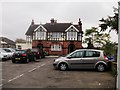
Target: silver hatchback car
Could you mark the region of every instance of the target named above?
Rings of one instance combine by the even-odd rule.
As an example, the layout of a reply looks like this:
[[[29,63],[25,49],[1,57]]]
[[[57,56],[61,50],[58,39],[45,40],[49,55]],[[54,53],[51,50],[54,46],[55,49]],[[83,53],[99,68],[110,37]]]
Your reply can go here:
[[[92,49],[80,49],[78,50],[77,50],[69,54],[64,57],[60,57],[54,60],[53,67],[54,65],[55,69],[59,69],[63,71],[67,70],[68,69],[96,69],[96,70],[101,72],[107,70],[107,69],[109,65],[109,63],[108,65],[109,61],[107,57],[105,56],[104,51],[100,50]]]

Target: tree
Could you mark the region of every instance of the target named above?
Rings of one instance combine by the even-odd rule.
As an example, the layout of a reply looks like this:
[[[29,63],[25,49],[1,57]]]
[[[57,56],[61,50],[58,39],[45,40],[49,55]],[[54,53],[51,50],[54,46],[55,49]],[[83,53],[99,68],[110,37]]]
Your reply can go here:
[[[94,43],[98,45],[98,47],[104,46],[107,42],[110,42],[110,35],[106,33],[98,32],[93,36],[95,37],[94,42]]]
[[[101,20],[98,20],[102,23],[98,26],[101,28],[101,31],[105,31],[109,28],[110,28],[109,33],[111,30],[115,30],[118,34],[119,29],[118,31],[118,9],[116,8],[114,8],[114,16],[108,16],[106,19],[102,18]]]
[[[115,57],[115,62],[117,59],[117,48],[118,50],[117,43],[116,42],[112,42],[108,41],[110,42],[107,41],[105,45],[102,47],[100,48],[105,51],[106,55],[109,55],[107,56],[111,55]]]
[[[93,27],[90,29],[86,29],[85,33],[86,39],[85,37],[84,43],[87,43],[88,44],[88,48],[94,48],[93,43],[93,37],[95,33],[97,33],[96,29],[98,28]]]
[[[110,35],[109,34],[100,32],[96,27],[92,27],[91,29],[86,29],[85,34],[85,38],[84,43],[87,43],[88,44],[88,48],[93,48],[96,47],[94,46],[101,47],[106,44],[107,41],[109,41]]]

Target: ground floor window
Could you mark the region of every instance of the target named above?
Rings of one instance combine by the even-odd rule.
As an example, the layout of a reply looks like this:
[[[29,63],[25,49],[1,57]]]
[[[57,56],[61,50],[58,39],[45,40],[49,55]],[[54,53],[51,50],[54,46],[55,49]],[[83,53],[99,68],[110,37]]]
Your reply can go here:
[[[51,51],[61,51],[62,50],[62,46],[59,44],[54,44],[52,45],[51,46]]]

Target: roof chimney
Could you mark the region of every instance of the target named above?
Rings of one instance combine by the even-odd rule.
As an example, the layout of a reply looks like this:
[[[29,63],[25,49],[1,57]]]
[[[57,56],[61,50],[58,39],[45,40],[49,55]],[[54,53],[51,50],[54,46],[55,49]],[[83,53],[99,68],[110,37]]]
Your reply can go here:
[[[80,32],[82,32],[82,25],[80,17],[79,20],[78,25]]]
[[[78,25],[81,26],[82,25],[80,17],[79,20]]]
[[[51,21],[51,24],[53,24],[57,23],[57,20],[53,20],[55,19],[53,18],[49,21]]]
[[[34,25],[34,20],[32,19],[31,25]]]

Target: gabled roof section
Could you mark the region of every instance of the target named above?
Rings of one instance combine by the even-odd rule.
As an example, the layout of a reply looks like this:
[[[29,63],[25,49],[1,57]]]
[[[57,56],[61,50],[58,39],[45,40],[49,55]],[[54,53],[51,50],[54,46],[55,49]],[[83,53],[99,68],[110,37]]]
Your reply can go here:
[[[45,31],[47,31],[41,24],[33,31],[37,31],[40,27]]]
[[[32,35],[32,34],[34,31],[39,25],[30,25],[30,26],[27,31],[25,35]]]
[[[58,23],[50,24],[52,23],[47,23],[43,25],[47,30],[49,32],[65,32],[66,29],[71,25],[73,24],[69,23]]]
[[[65,30],[66,33],[69,29],[70,31],[70,28],[74,28],[78,33],[80,31],[73,25],[70,26],[70,27]]]
[[[32,23],[28,29],[26,33],[26,35],[30,35],[30,37],[33,33],[35,31],[40,27],[42,27],[45,31],[50,32],[66,32],[66,30],[72,26],[77,32],[81,32],[82,31],[81,28],[82,30],[81,25],[79,28],[79,25],[75,24],[75,25],[71,23],[60,23],[54,22],[43,24],[34,24],[32,20]]]
[[[0,37],[0,40],[5,43],[10,44],[15,44],[15,42],[5,37]]]

